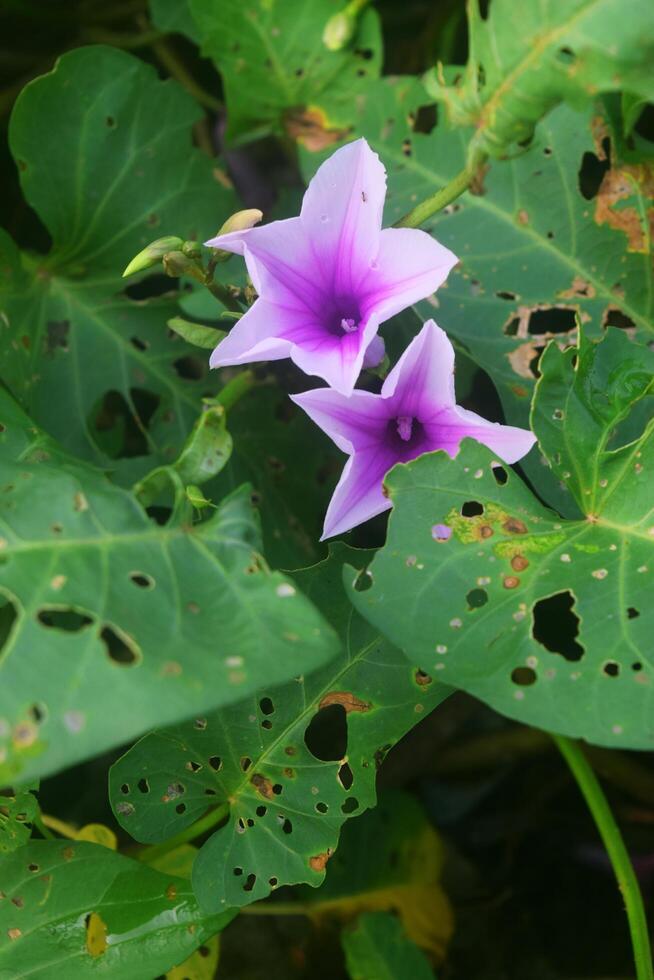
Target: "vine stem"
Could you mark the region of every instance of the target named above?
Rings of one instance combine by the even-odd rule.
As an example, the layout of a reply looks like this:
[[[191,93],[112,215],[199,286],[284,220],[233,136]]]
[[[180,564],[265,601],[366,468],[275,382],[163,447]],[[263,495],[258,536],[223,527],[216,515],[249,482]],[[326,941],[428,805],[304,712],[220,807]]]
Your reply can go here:
[[[229,803],[223,803],[203,816],[177,835],[160,844],[143,848],[137,856],[140,861],[149,863],[182,845],[191,841],[210,830],[224,819],[229,813]]]
[[[469,186],[473,179],[479,165],[479,160],[475,166],[468,166],[461,171],[444,187],[419,203],[410,211],[396,222],[394,226],[399,227],[417,228],[427,219],[459,197]]]
[[[232,408],[234,404],[254,386],[255,382],[255,376],[252,370],[247,369],[240,372],[228,382],[225,385],[216,396],[216,399],[223,407],[227,411]]]
[[[619,828],[597,778],[578,742],[552,733],[553,739],[568,765],[587,804],[610,859],[619,888],[624,900],[633,949],[637,980],[654,980],[654,971],[647,923],[639,884]]]

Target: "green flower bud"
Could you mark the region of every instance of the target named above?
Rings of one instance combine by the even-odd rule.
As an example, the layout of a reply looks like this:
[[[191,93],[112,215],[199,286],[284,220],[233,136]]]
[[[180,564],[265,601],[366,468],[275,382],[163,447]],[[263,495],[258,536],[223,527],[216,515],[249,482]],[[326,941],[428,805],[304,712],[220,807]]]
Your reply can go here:
[[[201,255],[201,248],[198,242],[189,240],[184,242],[181,248],[181,250],[185,256],[192,258],[199,258]]]
[[[184,244],[181,238],[174,236],[168,236],[153,241],[134,257],[125,269],[123,273],[123,277],[127,277],[157,265],[162,259],[165,254],[174,250],[180,249]]]
[[[356,18],[351,15],[347,9],[334,15],[328,20],[323,32],[322,40],[326,48],[331,51],[338,51],[344,48],[352,38],[356,30]]]
[[[171,277],[177,278],[185,275],[194,278],[200,282],[204,283],[205,279],[205,275],[203,269],[198,264],[196,259],[190,258],[179,250],[166,252],[162,259],[164,273]]]

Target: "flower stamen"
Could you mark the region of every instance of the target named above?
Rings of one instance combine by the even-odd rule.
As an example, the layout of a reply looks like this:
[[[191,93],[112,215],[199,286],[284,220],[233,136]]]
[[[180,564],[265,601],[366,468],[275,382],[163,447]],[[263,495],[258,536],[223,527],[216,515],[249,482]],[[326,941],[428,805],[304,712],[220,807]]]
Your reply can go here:
[[[409,416],[400,416],[396,418],[397,427],[397,431],[401,439],[408,442],[411,439],[414,419]]]
[[[358,330],[359,324],[352,318],[342,318],[340,322],[341,329],[346,333],[354,333]]]

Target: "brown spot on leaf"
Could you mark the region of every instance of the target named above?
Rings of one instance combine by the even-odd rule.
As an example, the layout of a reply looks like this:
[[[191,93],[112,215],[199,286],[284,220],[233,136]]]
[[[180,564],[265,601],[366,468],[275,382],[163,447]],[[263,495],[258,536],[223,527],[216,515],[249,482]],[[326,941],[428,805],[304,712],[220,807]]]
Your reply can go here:
[[[324,872],[326,865],[333,853],[333,849],[329,848],[326,851],[315,856],[309,857],[309,865],[311,869],[317,872]]]
[[[165,898],[171,901],[177,897],[177,888],[175,884],[171,883],[167,887],[165,891]]]
[[[15,940],[21,937],[22,931],[18,928],[10,928],[7,933],[10,940]]]
[[[319,710],[331,705],[336,704],[340,705],[344,708],[346,713],[355,712],[365,712],[370,710],[371,704],[360,699],[350,692],[335,691],[329,693],[323,697],[319,704]]]
[[[518,213],[518,222],[522,225],[527,225],[529,222],[529,217],[528,213],[525,209],[521,209]]]
[[[485,539],[491,537],[494,533],[492,528],[488,525],[482,525],[479,529],[479,537]]]
[[[527,526],[520,520],[514,517],[509,517],[502,525],[503,529],[506,533],[519,534],[524,534],[528,533]]]
[[[312,152],[318,152],[344,139],[348,133],[348,129],[330,129],[327,125],[327,118],[324,112],[315,107],[298,107],[289,110],[284,114],[283,123],[286,133],[293,139],[300,143],[308,150]]]
[[[522,571],[528,567],[530,563],[527,558],[520,554],[516,554],[511,561],[511,566],[513,570],[518,571]]]
[[[517,587],[520,583],[520,579],[515,576],[508,576],[504,578],[503,584],[506,589],[513,589]]]
[[[254,773],[250,780],[256,791],[262,796],[267,799],[272,799],[274,795],[272,781],[268,778],[259,773]]]
[[[568,289],[560,292],[556,295],[562,299],[587,298],[593,298],[596,293],[595,287],[589,282],[580,276],[576,275],[573,279],[572,286]]]
[[[654,209],[649,210],[648,226],[636,206],[624,206],[624,202],[636,195],[641,195],[645,198],[654,199],[654,165],[647,163],[641,164],[626,164],[606,172],[597,195],[595,210],[595,221],[599,224],[608,224],[611,228],[623,232],[627,237],[627,247],[630,252],[648,253],[650,249],[650,242],[654,233]]]
[[[534,376],[531,365],[534,360],[538,355],[539,349],[535,344],[528,342],[517,347],[507,355],[512,368],[516,374],[521,377],[533,380]]]
[[[470,193],[477,196],[481,196],[485,193],[484,180],[490,168],[489,164],[485,163],[480,165],[475,172],[470,183],[469,188]]]

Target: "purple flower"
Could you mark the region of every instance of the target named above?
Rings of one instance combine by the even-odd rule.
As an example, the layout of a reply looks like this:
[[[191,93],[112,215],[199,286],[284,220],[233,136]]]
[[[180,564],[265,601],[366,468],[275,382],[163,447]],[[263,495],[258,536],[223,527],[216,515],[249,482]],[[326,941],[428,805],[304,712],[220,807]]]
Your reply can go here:
[[[536,440],[531,431],[490,422],[456,404],[454,385],[454,350],[444,331],[431,320],[424,325],[385,380],[380,395],[358,390],[347,396],[326,388],[306,392],[292,397],[349,457],[327,511],[322,540],[347,531],[392,506],[382,491],[383,478],[395,463],[410,461],[425,452],[442,449],[454,458],[463,437],[470,437],[486,445],[506,463],[516,462],[530,450]]]
[[[405,308],[435,291],[444,281],[458,258],[423,231],[410,229],[381,229],[386,184],[385,169],[363,138],[338,149],[318,170],[305,193],[300,216],[222,235],[208,241],[207,245],[243,255],[259,297],[212,354],[210,364],[214,367],[290,357],[305,373],[317,375],[341,393],[351,394],[367,353],[369,363],[376,363],[383,355],[383,346],[376,334],[380,324]]]

